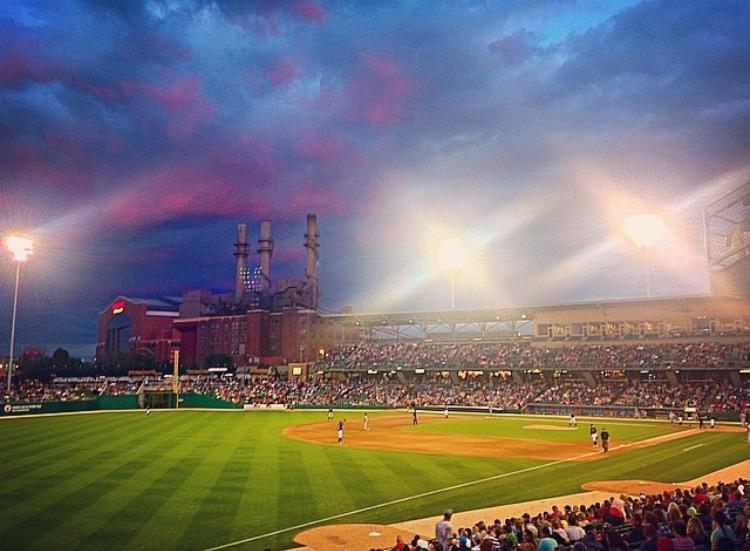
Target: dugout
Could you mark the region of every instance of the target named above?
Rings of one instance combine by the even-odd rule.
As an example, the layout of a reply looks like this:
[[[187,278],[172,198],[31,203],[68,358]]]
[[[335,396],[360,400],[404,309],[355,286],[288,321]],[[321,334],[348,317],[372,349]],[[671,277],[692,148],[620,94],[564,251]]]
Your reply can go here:
[[[144,390],[139,396],[139,403],[142,408],[151,409],[176,409],[178,402],[178,395],[173,392],[154,390]]]

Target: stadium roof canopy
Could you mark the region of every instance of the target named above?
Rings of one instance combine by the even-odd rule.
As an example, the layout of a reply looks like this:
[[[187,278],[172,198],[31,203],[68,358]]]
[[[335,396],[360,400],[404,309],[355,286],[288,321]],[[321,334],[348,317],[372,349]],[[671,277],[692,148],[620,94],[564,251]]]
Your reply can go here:
[[[620,306],[639,307],[697,307],[720,301],[732,301],[747,302],[747,297],[710,295],[693,295],[687,296],[629,299],[564,303],[553,305],[483,309],[422,311],[391,313],[356,313],[324,314],[325,317],[344,326],[356,326],[366,328],[408,326],[486,324],[516,324],[530,322],[542,314],[554,311],[605,310]]]

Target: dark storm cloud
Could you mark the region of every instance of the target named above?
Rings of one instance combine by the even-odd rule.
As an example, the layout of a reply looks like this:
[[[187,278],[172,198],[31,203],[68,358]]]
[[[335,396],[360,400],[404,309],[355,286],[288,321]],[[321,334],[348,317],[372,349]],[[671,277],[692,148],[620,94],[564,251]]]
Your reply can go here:
[[[462,296],[465,305],[637,295],[636,277],[621,252],[608,254],[607,261],[580,251],[598,250],[597,239],[610,230],[600,201],[613,187],[646,199],[669,201],[748,166],[750,135],[750,9],[746,2],[571,1],[479,3],[317,2],[313,0],[91,2],[10,2],[0,10],[0,206],[5,213],[2,229],[27,226],[56,241],[67,254],[38,254],[28,288],[37,290],[23,326],[29,341],[91,343],[96,313],[115,293],[173,294],[191,286],[232,286],[231,245],[234,224],[271,217],[279,244],[275,275],[301,274],[299,239],[306,211],[321,215],[323,292],[330,307],[354,300],[357,307],[428,308],[443,306],[438,282],[404,291],[404,276],[419,271],[421,228],[433,222],[459,225],[496,240],[483,252],[493,284]],[[681,292],[704,291],[702,279],[671,286]],[[560,276],[571,263],[579,269],[575,284]],[[601,270],[622,270],[622,276],[601,278]],[[548,289],[545,274],[556,274],[558,285]],[[384,284],[396,293],[379,302]],[[74,323],[61,323],[70,310],[78,313]],[[57,304],[53,314],[40,305]],[[700,204],[685,215],[698,216]]]

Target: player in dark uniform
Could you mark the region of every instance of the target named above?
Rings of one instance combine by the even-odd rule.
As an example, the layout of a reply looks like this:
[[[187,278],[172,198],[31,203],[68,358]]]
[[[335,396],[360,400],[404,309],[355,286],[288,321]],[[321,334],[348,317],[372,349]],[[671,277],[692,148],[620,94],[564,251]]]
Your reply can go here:
[[[699,413],[698,416],[699,428],[702,429],[704,428],[704,417],[702,413]]]
[[[412,424],[414,425],[418,425],[417,411],[417,407],[416,404],[417,403],[413,404],[412,413],[413,419]]]
[[[607,454],[609,447],[609,440],[610,436],[607,430],[603,427],[600,435],[602,443],[603,452]]]

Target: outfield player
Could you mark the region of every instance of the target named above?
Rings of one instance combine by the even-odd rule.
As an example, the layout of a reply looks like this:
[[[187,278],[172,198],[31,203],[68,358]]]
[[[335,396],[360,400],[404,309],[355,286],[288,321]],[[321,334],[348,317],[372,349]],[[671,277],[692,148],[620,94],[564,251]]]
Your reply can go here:
[[[449,412],[448,410],[448,406],[446,403],[444,410],[444,419],[447,419],[448,417]]]
[[[569,426],[576,427],[577,427],[577,418],[575,413],[573,412],[570,413]]]
[[[327,419],[328,421],[332,421],[334,416],[334,413],[332,408],[329,408],[328,411],[327,415]]]
[[[369,431],[369,419],[368,414],[366,411],[364,414],[363,422],[365,431]]]
[[[715,419],[716,418],[712,417],[710,419],[710,425],[711,429],[715,429]]]
[[[592,424],[590,424],[590,435],[594,449],[595,448],[597,447],[598,439],[598,433],[596,427]]]

